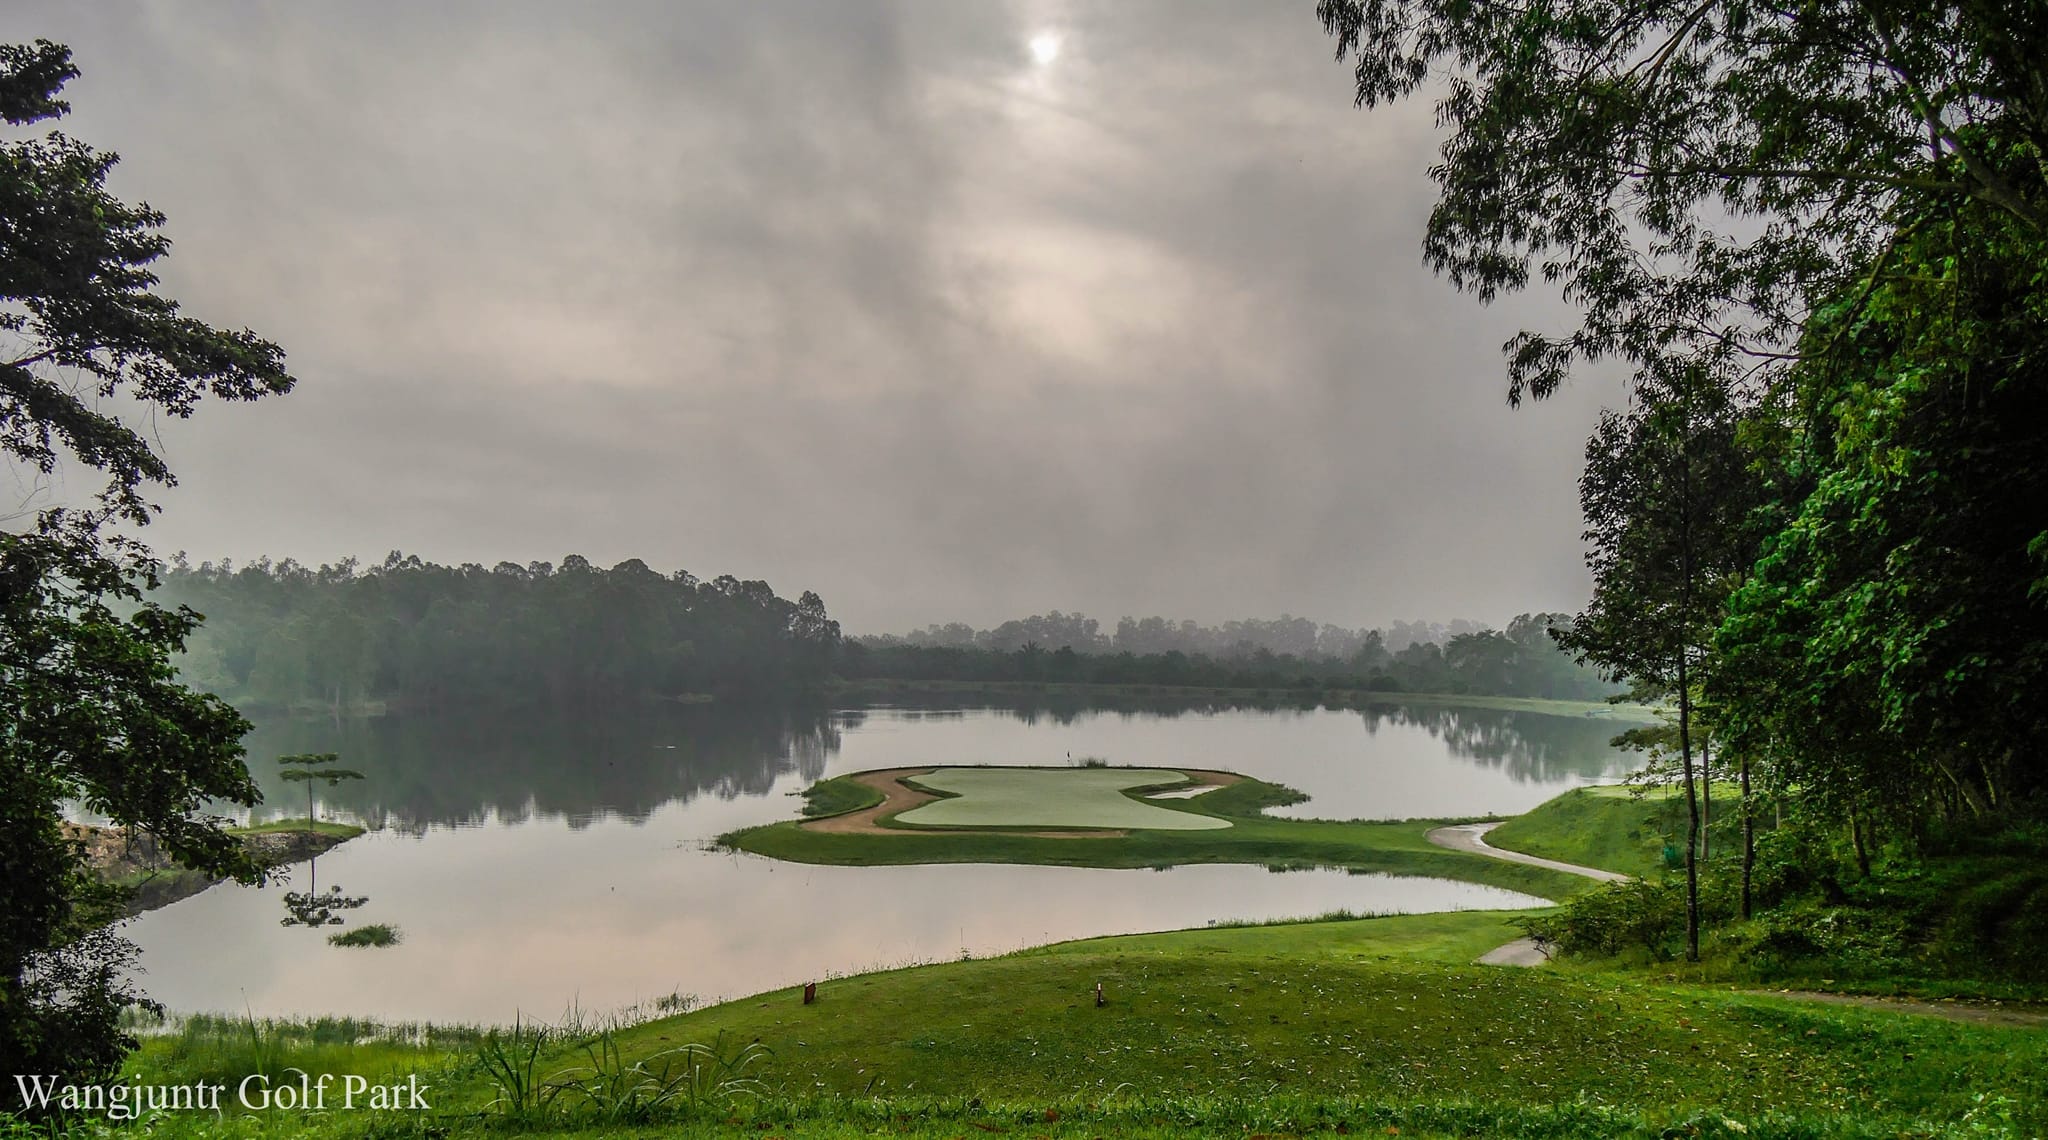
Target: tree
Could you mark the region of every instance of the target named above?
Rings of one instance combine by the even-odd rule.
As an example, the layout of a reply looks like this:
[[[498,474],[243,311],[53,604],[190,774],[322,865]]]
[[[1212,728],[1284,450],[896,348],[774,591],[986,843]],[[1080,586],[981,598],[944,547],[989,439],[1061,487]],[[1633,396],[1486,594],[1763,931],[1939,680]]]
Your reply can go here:
[[[1450,136],[1433,173],[1443,190],[1423,243],[1427,262],[1485,300],[1542,279],[1583,310],[1580,326],[1561,337],[1524,332],[1507,342],[1509,402],[1551,394],[1581,363],[1616,357],[1634,366],[1640,408],[1716,390],[1752,435],[1786,443],[1758,466],[1776,533],[1741,554],[1753,562],[1709,654],[1697,639],[1711,606],[1686,605],[1684,649],[1664,660],[1713,666],[1707,684],[1747,782],[1752,757],[1769,757],[1772,781],[1846,820],[1861,864],[1874,812],[1914,826],[1927,807],[1988,814],[2041,808],[2048,794],[2038,746],[2048,603],[2048,458],[2039,428],[2048,362],[2040,331],[2048,314],[2048,7],[2035,3],[1820,0],[1786,7],[1747,0],[1561,0],[1554,4],[1476,5],[1456,0],[1320,0],[1319,15],[1355,68],[1357,102],[1376,105],[1432,87]],[[1628,628],[1623,607],[1578,635],[1585,649]],[[1688,667],[1675,695],[1689,706],[1696,670]],[[1617,659],[1631,650],[1612,639],[1601,650]]]
[[[85,875],[58,828],[67,799],[148,834],[186,865],[252,882],[261,875],[237,841],[198,811],[210,798],[251,805],[259,796],[240,757],[245,721],[219,699],[184,688],[169,662],[200,619],[190,609],[167,610],[142,596],[157,568],[142,543],[107,531],[108,524],[144,525],[154,512],[143,490],[174,479],[145,436],[100,407],[115,396],[156,413],[187,417],[204,397],[247,400],[291,388],[280,349],[252,333],[223,331],[181,314],[175,303],[157,294],[150,265],[168,250],[160,213],[118,202],[103,186],[116,158],[49,129],[0,145],[0,453],[46,476],[71,463],[104,473],[107,484],[88,505],[52,507],[0,530],[0,839],[8,870],[0,889],[0,1071],[53,1073],[80,1080],[107,1077],[130,1041],[118,1031],[118,1012],[141,999],[116,978],[123,944],[107,935],[81,939]],[[17,129],[54,120],[69,110],[58,94],[77,71],[62,45],[0,45],[0,116]]]
[[[1681,360],[1725,382],[1742,373],[1779,378],[1792,361],[1824,344],[1793,345],[1811,315],[1824,306],[1857,307],[1862,284],[1887,269],[1898,235],[1932,213],[1973,203],[2039,235],[2048,225],[2040,191],[2048,168],[2048,17],[2040,5],[1987,2],[1929,5],[1903,0],[1821,0],[1789,7],[1748,0],[1564,0],[1551,4],[1471,4],[1458,0],[1319,0],[1318,16],[1355,67],[1356,101],[1373,106],[1432,88],[1450,134],[1433,174],[1443,190],[1424,237],[1427,262],[1485,300],[1540,278],[1585,311],[1581,326],[1560,338],[1524,332],[1508,343],[1510,400],[1550,395],[1578,363],[1615,356],[1643,368]]]
[[[1589,445],[1580,494],[1595,590],[1584,615],[1555,635],[1562,646],[1636,688],[1641,697],[1676,701],[1676,743],[1689,813],[1685,852],[1688,959],[1699,957],[1699,873],[1702,829],[1695,696],[1727,596],[1752,557],[1744,529],[1754,503],[1754,484],[1737,441],[1738,420],[1722,389],[1683,373],[1628,414],[1606,413]]]
[[[1779,753],[1782,777],[1850,826],[1852,845],[1867,853],[1869,829],[1880,820],[1910,834],[1931,816],[1986,822],[2048,812],[2048,771],[2038,748],[2048,722],[2039,694],[2048,689],[2048,237],[1981,203],[1915,222],[1891,256],[1898,270],[1878,280],[1856,308],[1846,303],[1815,322],[1807,337],[1836,345],[1795,370],[1797,406],[1783,461],[1804,484],[1719,633],[1730,666],[1719,686],[1739,734]]]
[[[306,784],[309,824],[318,823],[313,794],[313,783],[325,783],[330,790],[345,781],[365,779],[363,773],[354,770],[325,767],[338,761],[338,755],[333,753],[316,754],[293,754],[279,758],[280,778],[288,782],[298,782]]]

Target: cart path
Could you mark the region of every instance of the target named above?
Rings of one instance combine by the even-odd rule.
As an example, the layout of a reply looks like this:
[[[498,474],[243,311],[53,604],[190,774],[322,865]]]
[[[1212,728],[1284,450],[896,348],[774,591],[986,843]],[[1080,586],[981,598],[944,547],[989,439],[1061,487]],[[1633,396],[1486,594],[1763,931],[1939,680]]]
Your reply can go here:
[[[1551,860],[1490,846],[1484,840],[1485,834],[1506,821],[1436,827],[1427,833],[1428,842],[1444,848],[1574,874],[1607,882],[1626,881],[1630,876],[1600,869]],[[1520,938],[1498,947],[1477,959],[1477,964],[1532,967],[1548,962],[1549,954],[1534,938]]]
[[[1490,846],[1484,840],[1485,834],[1508,821],[1495,821],[1436,828],[1427,833],[1427,839],[1433,844],[1446,848],[1578,875],[1603,881],[1614,882],[1627,881],[1631,876],[1605,870],[1557,861]]]

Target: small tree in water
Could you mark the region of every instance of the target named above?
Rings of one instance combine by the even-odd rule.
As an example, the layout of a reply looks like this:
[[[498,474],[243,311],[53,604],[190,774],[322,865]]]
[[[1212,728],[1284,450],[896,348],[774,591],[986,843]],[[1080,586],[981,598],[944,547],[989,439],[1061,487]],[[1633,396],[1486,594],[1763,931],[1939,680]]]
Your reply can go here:
[[[321,894],[317,886],[317,855],[308,860],[311,888],[304,892],[287,892],[283,900],[289,915],[281,922],[285,925],[323,926],[343,924],[346,920],[334,912],[359,908],[369,900],[364,896],[346,896],[338,885]],[[323,782],[331,789],[343,781],[366,778],[358,771],[331,767],[338,759],[337,753],[297,754],[280,757],[281,777],[287,781],[303,783],[307,786],[309,823],[317,823],[313,788],[314,782]]]
[[[297,754],[284,756],[279,759],[281,778],[289,782],[304,782],[307,787],[309,823],[318,823],[314,805],[313,782],[323,782],[331,789],[346,780],[365,779],[363,774],[353,770],[323,767],[337,762],[339,755],[332,753],[321,754]]]

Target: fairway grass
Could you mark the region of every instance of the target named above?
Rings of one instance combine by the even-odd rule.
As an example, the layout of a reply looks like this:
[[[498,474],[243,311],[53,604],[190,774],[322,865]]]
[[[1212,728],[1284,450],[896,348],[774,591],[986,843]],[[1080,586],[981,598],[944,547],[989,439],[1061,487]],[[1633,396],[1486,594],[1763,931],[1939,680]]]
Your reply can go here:
[[[1087,768],[942,768],[916,776],[911,785],[944,794],[943,798],[895,816],[896,824],[914,826],[1099,828],[1106,829],[1204,830],[1232,827],[1228,819],[1141,802],[1124,793],[1128,791],[1186,786],[1190,779],[1182,772],[1160,769]]]

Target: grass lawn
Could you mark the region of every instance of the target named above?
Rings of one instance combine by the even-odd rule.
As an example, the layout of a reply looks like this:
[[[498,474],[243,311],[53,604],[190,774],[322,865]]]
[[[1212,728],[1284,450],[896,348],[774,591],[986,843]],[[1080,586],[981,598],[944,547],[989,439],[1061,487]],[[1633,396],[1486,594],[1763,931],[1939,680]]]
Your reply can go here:
[[[171,1114],[152,1123],[151,1136],[493,1136],[568,1132],[596,1136],[1018,1138],[1335,1135],[1582,1137],[2032,1137],[2048,1131],[2048,1032],[1798,1000],[1594,963],[1547,969],[1472,966],[1474,957],[1517,935],[1510,912],[1462,912],[1208,928],[1076,941],[1011,954],[820,981],[815,1005],[791,988],[639,1024],[492,1039],[475,1030],[412,1030],[398,1039],[355,1025],[279,1027],[211,1021],[148,1042],[128,1063],[131,1078],[168,1083],[301,1069],[399,1081],[412,1074],[432,1087],[429,1113]],[[1257,819],[1256,808],[1286,791],[1245,780],[1195,800],[1220,802],[1238,826],[1211,832],[1155,833],[1158,844],[1039,840],[1116,859],[1279,856],[1348,865],[1383,860],[1461,878],[1536,876],[1558,897],[1586,881],[1428,846],[1423,823],[1321,823]],[[1639,814],[1659,808],[1604,789],[1581,789],[1537,810],[1527,834],[1558,857],[1625,870],[1642,864]],[[1024,856],[1023,836],[931,836],[929,842]],[[900,839],[761,829],[776,839],[877,840],[889,851]],[[509,1114],[506,1094],[523,1087],[533,1108]],[[659,1106],[647,1103],[661,1073],[675,1095]],[[686,1055],[700,1062],[695,1081],[673,1075]]]
[[[1664,850],[1667,845],[1682,847],[1688,811],[1681,789],[1668,785],[1639,790],[1625,785],[1602,785],[1573,789],[1490,831],[1485,841],[1495,847],[1640,877],[1656,874],[1666,868]],[[1717,783],[1713,789],[1711,823],[1716,842],[1738,843],[1737,787]]]
[[[2039,1074],[2048,1070],[2048,1034],[1801,1002],[1611,974],[1467,966],[1471,953],[1510,934],[1503,914],[1470,912],[1179,932],[1073,942],[1010,955],[824,981],[813,1006],[788,989],[598,1035],[571,1035],[539,1049],[524,1073],[536,1086],[557,1079],[583,1088],[520,1120],[506,1120],[473,1033],[409,1050],[351,1031],[325,1045],[279,1040],[268,1063],[388,1078],[416,1070],[432,1087],[432,1113],[170,1117],[155,1135],[502,1135],[584,1128],[586,1135],[1046,1137],[1360,1133],[1414,1136],[1844,1136],[2035,1135],[2048,1123]],[[671,1108],[681,1123],[660,1125],[619,1111],[603,1077],[651,1069],[685,1043],[702,1043],[726,1059],[765,1049],[745,1075],[757,1095]],[[231,1024],[215,1049],[191,1034],[149,1043],[130,1071],[153,1081],[249,1070],[260,1058],[236,1054]]]
[[[908,786],[941,793],[946,797],[896,815],[896,823],[917,826],[1004,827],[1199,830],[1231,827],[1229,819],[1142,802],[1124,794],[1128,790],[1184,786],[1190,779],[1182,772],[1159,769],[1096,768],[943,768],[915,776]]]

